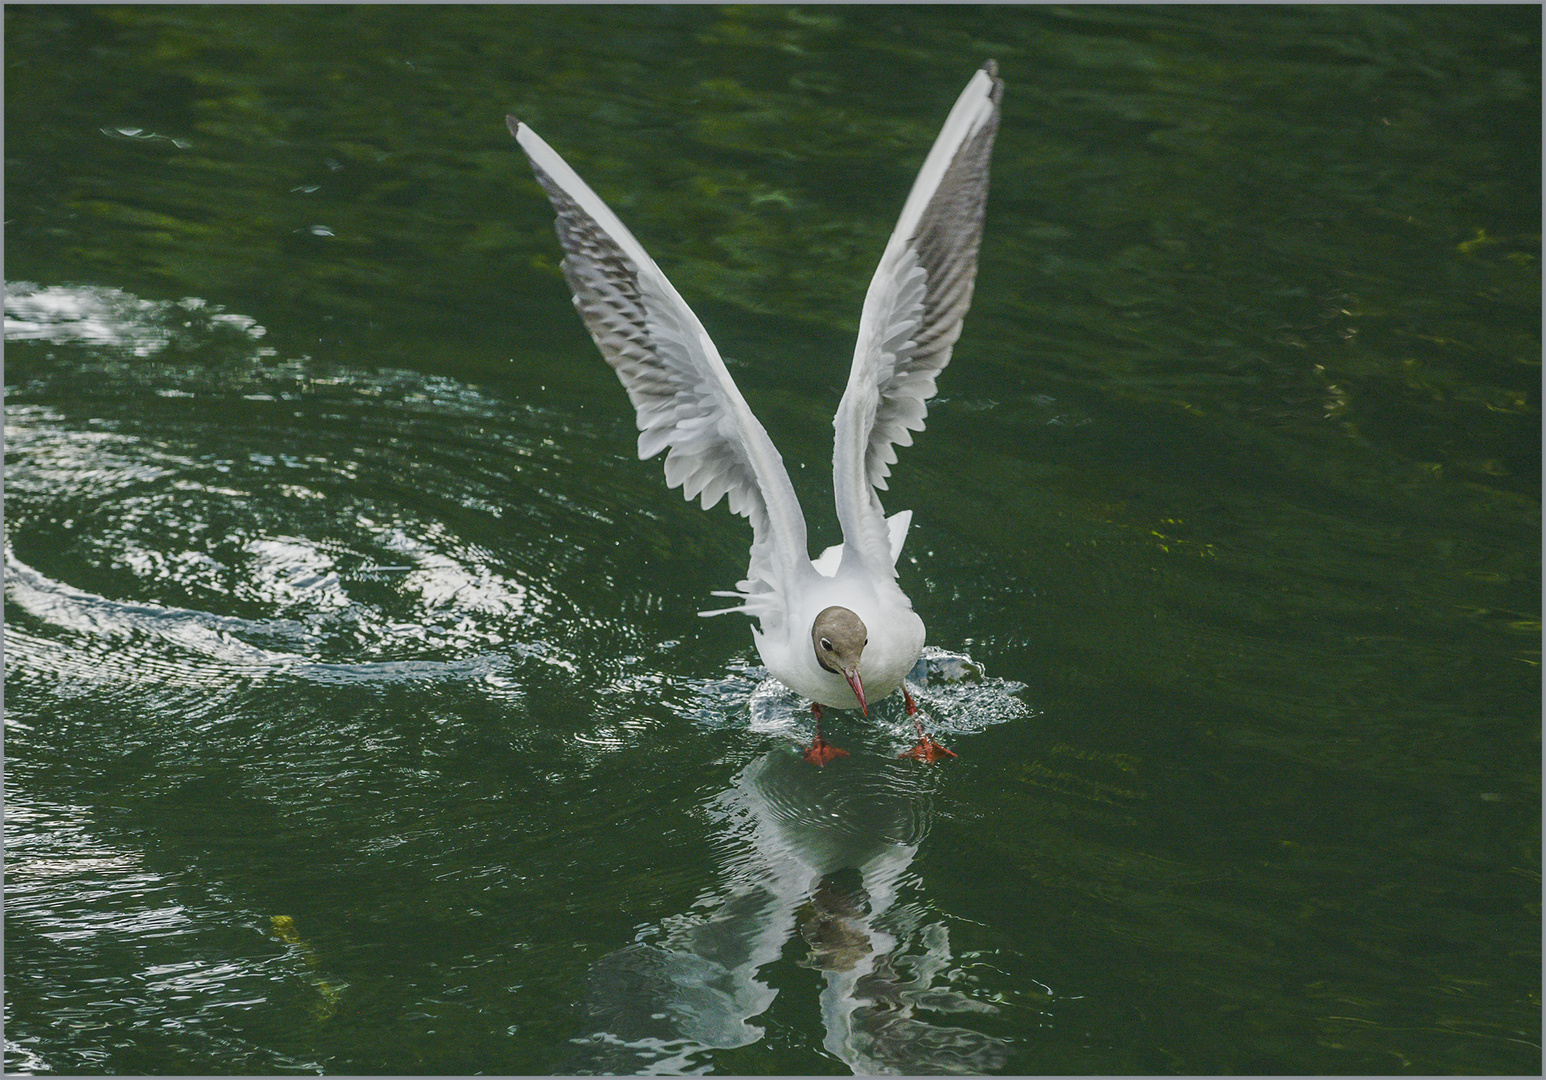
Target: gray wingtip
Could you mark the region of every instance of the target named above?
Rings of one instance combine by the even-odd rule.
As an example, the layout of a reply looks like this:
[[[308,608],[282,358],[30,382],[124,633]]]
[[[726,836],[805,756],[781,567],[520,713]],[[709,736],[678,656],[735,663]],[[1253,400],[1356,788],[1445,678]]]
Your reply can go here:
[[[990,77],[991,83],[990,97],[996,107],[1001,102],[1005,85],[998,73],[998,66],[996,60],[988,59],[982,66],[981,70]]]
[[[507,115],[505,118],[506,125],[511,135],[519,140],[519,134],[522,123],[514,115]]]

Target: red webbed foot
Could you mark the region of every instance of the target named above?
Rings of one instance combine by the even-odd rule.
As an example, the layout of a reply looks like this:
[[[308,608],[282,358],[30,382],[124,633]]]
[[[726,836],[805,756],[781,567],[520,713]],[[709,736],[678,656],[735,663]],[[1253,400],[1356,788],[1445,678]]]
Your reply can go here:
[[[956,753],[933,739],[926,733],[922,721],[914,714],[918,711],[904,685],[904,695],[908,709],[908,714],[913,717],[918,736],[918,742],[909,750],[899,755],[899,758],[912,758],[929,764],[948,756],[952,758],[959,757]]]
[[[815,764],[819,767],[823,767],[833,759],[840,756],[847,756],[849,752],[828,744],[819,734],[814,738],[810,747],[805,750],[803,757],[807,761]]]
[[[959,756],[953,751],[934,740],[926,734],[921,734],[917,743],[910,749],[899,755],[899,758],[910,758],[922,761],[926,763],[932,763],[945,757],[955,758]]]

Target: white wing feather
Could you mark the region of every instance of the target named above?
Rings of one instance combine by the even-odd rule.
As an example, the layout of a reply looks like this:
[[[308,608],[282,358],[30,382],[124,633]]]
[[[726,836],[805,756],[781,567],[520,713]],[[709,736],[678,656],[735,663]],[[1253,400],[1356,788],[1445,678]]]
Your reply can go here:
[[[912,432],[924,430],[927,400],[936,392],[936,378],[948,362],[972,296],[988,186],[988,168],[1004,87],[991,60],[971,80],[952,109],[918,175],[867,292],[849,381],[835,418],[834,493],[844,539],[844,558],[855,557],[871,572],[894,574],[899,545],[893,543],[876,490],[883,490],[898,447],[912,444]]]
[[[613,367],[637,411],[639,458],[646,459],[668,449],[663,467],[669,487],[682,487],[686,499],[700,498],[705,510],[727,497],[731,511],[749,518],[754,536],[747,579],[737,584],[738,593],[716,593],[742,598],[741,607],[728,609],[766,618],[781,611],[780,595],[813,571],[808,554],[805,520],[779,453],[743,398],[699,320],[625,226],[560,156],[528,127],[507,116],[507,124],[527,156],[556,213],[556,231],[566,255],[561,265],[576,307],[605,359]]]

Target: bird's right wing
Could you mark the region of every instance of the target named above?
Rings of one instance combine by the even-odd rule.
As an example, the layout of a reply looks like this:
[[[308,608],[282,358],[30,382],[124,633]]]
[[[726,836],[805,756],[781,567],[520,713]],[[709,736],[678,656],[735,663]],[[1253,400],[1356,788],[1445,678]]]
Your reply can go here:
[[[668,449],[664,465],[668,487],[682,487],[686,499],[700,498],[705,510],[727,497],[731,511],[749,518],[754,536],[748,577],[736,587],[743,606],[724,610],[764,616],[780,609],[779,596],[810,569],[804,517],[779,453],[743,398],[699,320],[627,228],[561,157],[527,125],[507,116],[507,126],[525,152],[556,213],[556,231],[566,255],[561,266],[578,311],[606,361],[614,368],[637,412],[639,458],[646,459]]]

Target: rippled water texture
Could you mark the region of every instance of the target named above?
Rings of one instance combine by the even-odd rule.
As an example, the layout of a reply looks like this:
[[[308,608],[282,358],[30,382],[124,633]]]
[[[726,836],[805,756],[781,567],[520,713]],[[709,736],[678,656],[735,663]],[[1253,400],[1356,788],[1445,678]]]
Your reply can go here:
[[[53,8],[8,6],[5,495],[5,1068],[39,1073],[1537,1073],[1540,1068],[1540,13],[1528,8]],[[830,427],[869,274],[929,141],[967,76],[991,55],[1008,83],[976,299],[924,432],[895,467],[886,508],[916,512],[900,571],[931,641],[911,681],[932,732],[961,756],[931,767],[896,758],[914,737],[899,701],[822,725],[850,755],[818,770],[799,757],[811,714],[759,666],[745,619],[697,616],[744,573],[750,531],[740,519],[685,503],[635,451],[631,409],[566,302],[548,207],[502,124],[506,111],[528,120],[614,205],[704,320],[788,464],[818,547],[833,541]]]

